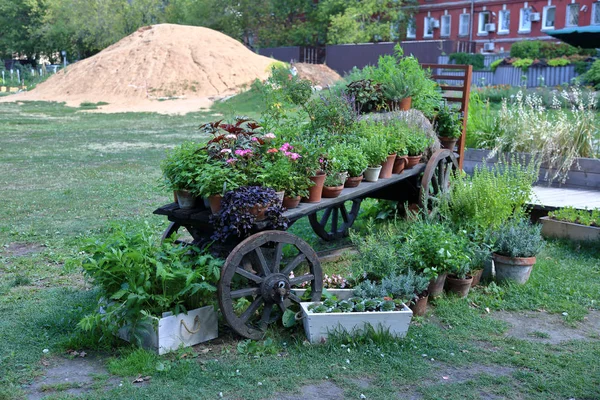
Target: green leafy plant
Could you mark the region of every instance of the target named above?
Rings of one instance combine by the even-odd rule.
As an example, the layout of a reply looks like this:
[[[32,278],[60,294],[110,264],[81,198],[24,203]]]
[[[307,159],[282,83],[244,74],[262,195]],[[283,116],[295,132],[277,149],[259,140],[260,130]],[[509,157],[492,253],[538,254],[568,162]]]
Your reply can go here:
[[[181,145],[167,152],[166,158],[161,161],[161,168],[163,176],[163,186],[171,190],[188,190],[197,195],[199,194],[199,189],[198,185],[202,177],[201,166],[207,162],[208,158],[207,152],[202,150],[202,145],[192,142],[186,142]]]
[[[461,112],[451,107],[445,102],[444,102],[437,113],[434,125],[438,135],[442,137],[457,138],[461,137],[463,125]]]
[[[543,247],[544,242],[541,236],[541,225],[537,225],[531,224],[528,220],[521,218],[512,219],[499,226],[493,233],[494,244],[493,248],[496,253],[509,257],[534,257],[540,252]]]
[[[579,224],[586,226],[593,226],[600,227],[600,209],[597,208],[592,210],[580,210],[573,207],[565,207],[548,213],[549,217],[556,220]]]
[[[82,319],[77,326],[86,331],[97,329],[113,334],[126,325],[130,329],[132,342],[139,345],[142,331],[152,330],[152,316],[161,316],[164,311],[178,314],[187,310],[214,303],[217,282],[220,276],[221,261],[193,247],[178,245],[168,240],[161,244],[154,234],[155,230],[148,225],[141,230],[126,226],[114,225],[105,239],[87,239],[82,249],[86,256],[80,263],[85,275],[99,287],[99,305],[104,312],[98,311]]]
[[[490,68],[492,72],[495,72],[499,65],[500,66],[505,60],[503,59],[499,59],[492,61],[490,64]]]
[[[375,83],[370,79],[360,79],[362,80],[353,81],[348,84],[346,88],[346,93],[353,98],[356,104],[356,109],[363,113],[371,112],[380,110],[384,106],[382,89],[380,83]]]
[[[367,160],[369,167],[378,167],[386,160],[388,153],[388,142],[385,133],[382,129],[383,125],[368,121],[363,121],[359,124],[358,129],[362,137],[360,147]]]
[[[584,81],[589,84],[593,86],[596,90],[600,90],[600,60],[596,60],[585,74],[583,77]]]
[[[380,298],[364,298],[355,297],[349,300],[337,301],[318,303],[313,303],[308,306],[308,311],[314,313],[341,313],[362,312],[369,311],[373,312],[392,311],[400,311],[403,309],[402,304],[397,304],[393,301]]]
[[[198,177],[197,175],[196,192],[200,195],[206,197],[214,195],[222,195],[229,191],[237,188],[246,184],[248,177],[244,172],[236,168],[232,168],[232,166],[221,160],[206,161],[208,162],[197,168]]]
[[[525,58],[523,59],[517,59],[512,62],[512,66],[516,68],[519,68],[523,70],[523,72],[527,72],[528,68],[533,64],[534,60],[529,58]]]
[[[344,184],[346,178],[346,174],[337,172],[330,174],[328,174],[324,182],[324,186],[331,187],[335,187],[340,186]]]
[[[449,59],[453,64],[466,65],[472,65],[474,71],[480,71],[485,69],[484,58],[483,54],[476,54],[459,52],[457,53],[453,53],[449,55]]]
[[[553,67],[564,66],[571,64],[571,62],[569,59],[565,58],[554,58],[546,61],[548,65]]]
[[[410,133],[406,137],[406,148],[409,156],[417,156],[422,154],[432,143],[432,139],[427,136],[424,132],[420,131],[415,131]]]

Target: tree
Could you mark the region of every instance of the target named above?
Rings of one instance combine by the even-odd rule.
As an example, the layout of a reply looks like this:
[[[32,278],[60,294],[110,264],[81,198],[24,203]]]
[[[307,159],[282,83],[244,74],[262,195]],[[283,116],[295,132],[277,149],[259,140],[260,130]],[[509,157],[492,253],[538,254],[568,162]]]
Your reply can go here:
[[[11,58],[16,53],[28,56],[31,60],[39,50],[39,44],[35,32],[44,11],[44,3],[40,0],[0,0],[0,42],[0,58]]]

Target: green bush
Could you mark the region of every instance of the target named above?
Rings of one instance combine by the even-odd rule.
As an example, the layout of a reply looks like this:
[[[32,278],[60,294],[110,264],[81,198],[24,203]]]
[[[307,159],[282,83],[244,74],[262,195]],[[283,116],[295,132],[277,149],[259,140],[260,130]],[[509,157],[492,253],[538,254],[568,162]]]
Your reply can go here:
[[[485,70],[484,58],[483,54],[477,54],[465,53],[459,52],[461,53],[456,53],[450,54],[449,59],[452,63],[462,65],[472,65],[474,70]]]
[[[495,72],[497,68],[504,60],[505,59],[498,59],[490,63],[490,69],[494,72]]]
[[[596,60],[592,65],[588,71],[584,74],[583,78],[586,83],[590,85],[594,86],[595,89],[600,89],[600,60]]]
[[[522,41],[514,43],[511,47],[510,54],[511,58],[528,58],[535,59],[540,57],[540,47],[541,41]]]
[[[494,244],[493,248],[496,253],[509,257],[535,257],[541,250],[544,243],[541,234],[541,225],[532,225],[528,220],[522,219],[514,219],[502,224],[493,234]]]
[[[553,67],[564,66],[571,64],[571,61],[565,58],[554,58],[547,61],[548,65]]]
[[[553,43],[541,41],[524,41],[522,42],[518,42],[512,45],[510,53],[510,56],[514,58],[549,59],[564,57],[568,57],[576,55],[587,56],[592,56],[596,54],[596,49],[583,49],[569,45],[565,43]]]
[[[527,71],[529,67],[533,64],[533,59],[529,58],[522,58],[524,59],[519,59],[513,62],[512,65],[513,67],[522,69],[524,73],[525,72]]]

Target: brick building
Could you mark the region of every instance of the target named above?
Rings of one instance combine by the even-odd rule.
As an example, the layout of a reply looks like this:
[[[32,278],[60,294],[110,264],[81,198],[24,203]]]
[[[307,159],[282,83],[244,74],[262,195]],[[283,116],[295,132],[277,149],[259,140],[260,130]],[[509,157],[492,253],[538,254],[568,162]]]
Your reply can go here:
[[[406,40],[451,40],[469,42],[476,42],[476,52],[498,52],[509,51],[512,43],[524,40],[557,40],[545,34],[545,31],[576,26],[600,25],[600,1],[588,0],[539,0],[529,1],[505,0],[419,0],[418,10],[408,25]]]

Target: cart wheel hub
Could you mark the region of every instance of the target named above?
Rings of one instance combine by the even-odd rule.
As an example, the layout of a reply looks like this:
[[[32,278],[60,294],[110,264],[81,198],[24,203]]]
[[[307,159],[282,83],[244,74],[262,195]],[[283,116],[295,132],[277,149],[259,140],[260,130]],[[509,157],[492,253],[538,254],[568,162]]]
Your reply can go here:
[[[268,276],[263,282],[261,287],[262,295],[266,302],[273,303],[278,303],[282,302],[289,296],[290,290],[290,285],[287,277],[282,274],[277,273]]]

